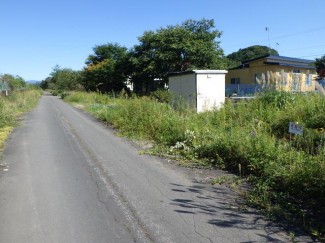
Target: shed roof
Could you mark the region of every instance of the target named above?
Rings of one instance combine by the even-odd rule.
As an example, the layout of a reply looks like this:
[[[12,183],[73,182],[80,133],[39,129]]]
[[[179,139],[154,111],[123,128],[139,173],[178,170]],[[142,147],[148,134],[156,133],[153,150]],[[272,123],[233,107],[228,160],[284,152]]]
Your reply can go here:
[[[188,74],[226,74],[229,72],[226,70],[193,70],[189,71],[179,72],[169,73],[168,76],[176,76]]]

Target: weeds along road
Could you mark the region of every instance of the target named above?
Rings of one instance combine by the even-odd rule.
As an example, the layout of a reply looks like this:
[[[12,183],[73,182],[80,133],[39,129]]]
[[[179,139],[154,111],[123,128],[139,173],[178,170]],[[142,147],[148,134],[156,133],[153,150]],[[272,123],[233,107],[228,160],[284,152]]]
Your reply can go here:
[[[113,131],[106,127],[86,113],[75,108],[52,96],[43,96],[36,110],[27,114],[21,125],[15,129],[8,141],[2,162],[7,166],[8,171],[0,171],[0,243],[43,243],[130,242],[265,242],[288,242],[289,238],[275,226],[253,212],[238,212],[234,199],[237,195],[226,187],[196,182],[182,170],[175,170],[158,158],[142,155],[128,142],[114,135]],[[308,238],[302,238],[301,242],[307,242]]]

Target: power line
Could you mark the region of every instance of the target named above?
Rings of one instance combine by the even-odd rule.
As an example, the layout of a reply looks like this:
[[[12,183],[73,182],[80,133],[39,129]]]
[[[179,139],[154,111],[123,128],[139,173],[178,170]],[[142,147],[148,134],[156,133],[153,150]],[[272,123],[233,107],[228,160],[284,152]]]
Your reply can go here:
[[[325,29],[325,26],[321,27],[319,27],[314,29],[306,30],[304,31],[291,34],[289,34],[277,37],[271,38],[273,39],[277,39],[289,37],[302,34],[311,32],[319,30]]]
[[[304,56],[301,56],[302,58],[307,57],[320,56],[324,55],[325,52],[321,52],[323,53],[320,53],[312,55],[308,55],[308,54]]]
[[[325,51],[321,52],[317,51],[317,52],[308,53],[305,55],[311,55],[315,54],[324,53],[325,55]]]
[[[321,55],[309,55],[307,56],[302,56],[299,58],[303,58],[310,57],[308,58],[312,57],[316,57],[316,58]]]
[[[325,29],[325,26],[321,26],[323,27],[320,27],[299,32],[294,33],[270,38],[270,40],[274,40],[278,39],[285,38],[298,35],[320,30]],[[249,44],[254,44],[256,43],[269,41],[269,39],[262,39],[262,40],[246,43],[244,43],[237,45],[222,47],[224,48],[228,48],[232,47],[241,46]]]
[[[317,47],[321,47],[325,46],[325,45],[320,45],[316,46],[313,46],[300,48],[288,50],[283,52],[289,52],[299,50],[308,49]]]

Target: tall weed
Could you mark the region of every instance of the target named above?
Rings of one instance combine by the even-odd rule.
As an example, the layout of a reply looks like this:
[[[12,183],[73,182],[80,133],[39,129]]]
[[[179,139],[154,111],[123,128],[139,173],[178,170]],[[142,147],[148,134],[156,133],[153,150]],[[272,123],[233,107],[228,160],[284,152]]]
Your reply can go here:
[[[38,99],[41,97],[42,91],[37,89],[32,90],[26,90],[21,92],[13,91],[9,97],[0,97],[0,153],[4,146],[5,141],[11,131],[13,126],[15,126],[19,115],[23,112],[28,111],[32,109],[36,106]]]
[[[37,103],[37,102],[40,97],[42,92],[39,90],[25,90],[27,91],[17,92],[12,92],[10,96],[8,97],[0,97],[0,128],[3,127],[15,125],[14,124],[17,118],[17,115],[21,113],[22,112],[30,110],[34,108]]]

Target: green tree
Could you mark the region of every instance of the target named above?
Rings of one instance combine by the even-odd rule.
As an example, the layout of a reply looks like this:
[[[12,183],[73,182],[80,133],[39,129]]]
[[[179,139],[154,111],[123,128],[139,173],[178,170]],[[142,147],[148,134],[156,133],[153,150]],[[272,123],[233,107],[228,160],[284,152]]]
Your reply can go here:
[[[12,81],[11,86],[13,89],[17,89],[26,88],[27,86],[27,84],[23,78],[19,76],[16,76]]]
[[[324,79],[325,77],[325,55],[324,55],[320,58],[316,58],[315,63],[316,68],[318,75],[318,76],[320,79]]]
[[[214,20],[209,20],[203,19],[198,21],[190,19],[184,22],[180,25],[162,27],[154,31],[146,31],[142,36],[138,38],[140,43],[133,48],[131,58],[133,65],[132,81],[135,83],[142,82],[148,87],[152,84],[154,79],[167,82],[168,77],[168,73],[184,71],[196,69],[224,69],[226,64],[222,49],[216,39],[220,37],[222,33],[214,28]]]
[[[0,82],[4,84],[5,82],[8,85],[11,90],[20,89],[26,87],[27,85],[25,81],[22,77],[18,76],[14,76],[10,74],[3,74],[5,75],[1,75],[1,80]]]
[[[45,89],[43,90],[48,89],[49,89],[52,82],[52,78],[51,77],[47,77],[44,81],[43,79],[40,84],[39,83],[40,88]]]
[[[79,89],[82,78],[81,72],[79,71],[75,71],[69,68],[61,68],[61,67],[57,65],[53,68],[53,72],[49,75],[51,75],[51,78],[47,81],[49,81],[48,87],[52,89],[65,90],[74,90]]]
[[[279,56],[279,54],[277,51],[266,46],[255,45],[242,49],[240,49],[236,52],[230,53],[227,57],[229,61],[228,64],[231,67],[237,66],[241,64],[242,64],[243,61],[246,61],[270,54]]]
[[[87,67],[84,68],[83,73],[84,78],[83,83],[87,90],[98,90],[102,92],[108,92],[113,90],[118,91],[123,90],[121,89],[126,88],[125,83],[130,73],[129,68],[129,59],[128,52],[127,48],[115,43],[107,43],[109,44],[95,46],[93,49],[94,50],[94,54],[88,56],[86,63]]]

